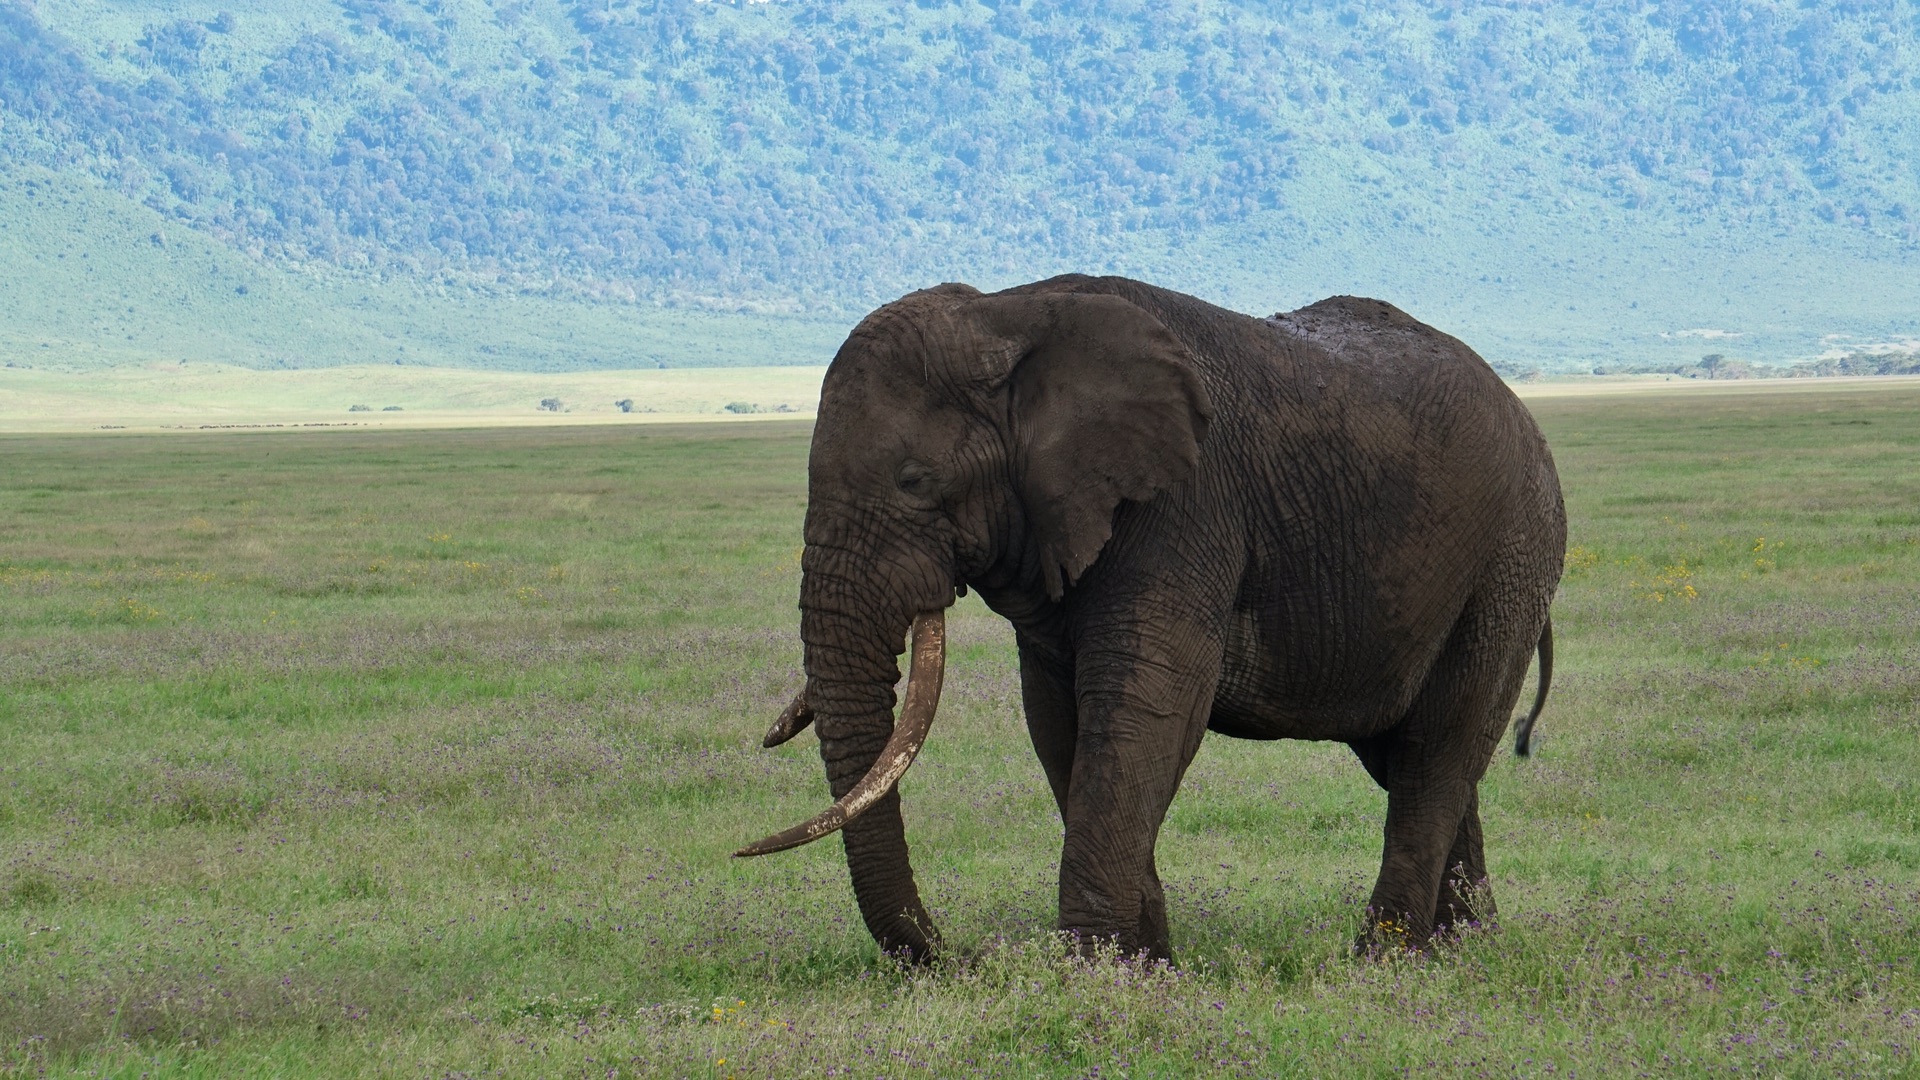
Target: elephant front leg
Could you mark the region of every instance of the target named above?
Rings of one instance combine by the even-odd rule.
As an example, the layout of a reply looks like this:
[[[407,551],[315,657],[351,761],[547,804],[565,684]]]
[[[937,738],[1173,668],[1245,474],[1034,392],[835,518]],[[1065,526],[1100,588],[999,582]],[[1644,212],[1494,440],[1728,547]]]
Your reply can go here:
[[[1183,775],[1205,733],[1219,662],[1217,652],[1201,647],[1198,656],[1156,656],[1143,663],[1138,656],[1082,650],[1076,676],[1079,727],[1066,805],[1066,835],[1061,862],[1060,928],[1079,937],[1084,952],[1110,940],[1125,954],[1143,952],[1158,959],[1171,959],[1165,900],[1153,861],[1157,835]]]
[[[1171,960],[1170,936],[1164,892],[1154,864],[1150,858],[1141,886],[1140,916],[1135,940],[1143,943],[1141,947],[1154,959]]]
[[[1067,812],[1069,791],[1078,729],[1072,668],[1068,664],[1051,659],[1044,651],[1023,638],[1018,643],[1023,705],[1029,735],[1064,823]]]

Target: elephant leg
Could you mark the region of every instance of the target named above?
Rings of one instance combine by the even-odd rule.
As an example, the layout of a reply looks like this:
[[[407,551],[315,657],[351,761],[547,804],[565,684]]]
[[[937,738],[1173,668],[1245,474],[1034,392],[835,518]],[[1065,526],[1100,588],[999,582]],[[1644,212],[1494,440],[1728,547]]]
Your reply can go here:
[[[1489,920],[1496,913],[1486,868],[1476,786],[1469,794],[1468,802],[1447,855],[1433,918],[1436,934],[1463,923]],[[1351,746],[1372,778],[1384,789],[1388,788],[1390,739],[1357,740]]]
[[[1022,638],[1018,643],[1024,712],[1029,735],[1064,822],[1078,728],[1071,667],[1051,660]]]
[[[1468,603],[1404,721],[1382,735],[1355,743],[1356,751],[1388,795],[1382,866],[1369,906],[1371,922],[1365,947],[1393,944],[1423,949],[1442,918],[1466,906],[1457,889],[1443,899],[1442,889],[1450,869],[1458,862],[1476,881],[1485,875],[1477,810],[1477,785],[1491,758],[1523,680],[1537,623],[1523,618],[1499,618],[1479,603]]]
[[[1066,808],[1066,837],[1061,860],[1060,927],[1081,937],[1083,950],[1111,940],[1127,955],[1142,951],[1155,958],[1171,959],[1164,898],[1153,862],[1157,835],[1181,779],[1205,732],[1220,664],[1219,648],[1203,632],[1167,635],[1180,644],[1146,645],[1135,628],[1120,641],[1084,643],[1077,656],[1076,675],[1079,727]]]
[[[1150,859],[1140,891],[1140,915],[1135,940],[1144,943],[1142,947],[1155,959],[1170,960],[1170,938],[1165,897],[1156,867]]]
[[[1020,651],[1023,697],[1029,733],[1064,822],[1067,811],[1077,726],[1071,671],[1052,664],[1023,642]],[[1139,921],[1132,940],[1140,942],[1157,958],[1169,959],[1169,932],[1164,892],[1155,867],[1149,859],[1139,891]]]
[[[1476,788],[1470,797],[1447,858],[1435,914],[1435,933],[1446,933],[1457,927],[1491,920],[1496,910],[1486,867]]]

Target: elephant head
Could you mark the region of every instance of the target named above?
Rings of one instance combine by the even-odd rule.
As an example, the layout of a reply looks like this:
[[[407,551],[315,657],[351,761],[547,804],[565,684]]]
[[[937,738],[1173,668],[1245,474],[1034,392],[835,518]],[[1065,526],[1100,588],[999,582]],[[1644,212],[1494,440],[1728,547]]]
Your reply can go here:
[[[1122,500],[1146,500],[1192,474],[1213,410],[1191,355],[1150,311],[1114,294],[1050,290],[1043,286],[990,295],[956,284],[913,293],[872,313],[851,333],[828,369],[811,449],[801,598],[807,686],[766,737],[769,746],[785,741],[815,719],[835,805],[811,821],[741,850],[738,855],[768,854],[840,830],[864,922],[884,949],[923,960],[938,941],[913,881],[895,785],[917,752],[933,720],[944,664],[943,612],[970,584],[1016,625],[1054,612],[1106,543]],[[892,720],[898,656],[910,625],[914,638],[912,669],[900,724]]]

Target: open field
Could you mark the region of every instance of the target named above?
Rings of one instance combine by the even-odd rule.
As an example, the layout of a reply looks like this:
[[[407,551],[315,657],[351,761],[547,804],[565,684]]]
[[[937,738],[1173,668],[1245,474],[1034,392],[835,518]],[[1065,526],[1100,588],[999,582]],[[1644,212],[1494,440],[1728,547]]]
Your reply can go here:
[[[464,368],[364,365],[294,370],[262,370],[225,364],[163,362],[78,372],[0,367],[0,433],[52,433],[124,429],[135,432],[318,427],[429,428],[631,423],[672,423],[811,415],[816,410],[825,365],[736,366],[556,372],[495,371]],[[1706,382],[1670,376],[1560,377],[1520,384],[1515,390],[1527,400],[1580,396],[1642,394],[1712,395],[1897,392],[1920,388],[1920,376],[1900,376]],[[557,411],[539,407],[548,398],[560,402]],[[630,413],[616,406],[630,401]]]
[[[1010,634],[970,598],[959,606],[941,720],[902,792],[921,885],[959,960],[932,972],[900,972],[878,957],[855,912],[835,842],[744,863],[725,852],[824,805],[812,737],[766,752],[758,737],[797,684],[797,561],[807,424],[326,431],[185,439],[126,434],[0,436],[0,1074],[144,1076],[694,1076],[1643,1075],[1920,1075],[1920,386],[1531,397],[1558,455],[1571,522],[1569,571],[1556,609],[1559,671],[1531,761],[1497,758],[1481,794],[1501,922],[1426,959],[1362,963],[1346,955],[1376,864],[1384,800],[1342,746],[1207,741],[1176,802],[1160,844],[1179,967],[1067,963],[1049,943],[1059,827],[1019,719]]]
[[[1545,399],[1663,395],[1689,395],[1719,400],[1754,395],[1770,399],[1782,395],[1813,393],[1828,397],[1859,393],[1901,393],[1920,390],[1920,376],[1905,375],[1704,381],[1668,375],[1593,376],[1561,376],[1512,386],[1517,395],[1528,402]],[[1636,407],[1622,401],[1622,407]]]
[[[165,363],[78,373],[0,368],[0,432],[67,432],[119,428],[137,431],[338,426],[404,428],[681,422],[813,414],[825,366],[717,367],[545,373],[363,365],[303,370],[259,370],[225,365]],[[558,409],[542,409],[546,400],[558,401]],[[633,411],[621,412],[616,403],[625,400]]]

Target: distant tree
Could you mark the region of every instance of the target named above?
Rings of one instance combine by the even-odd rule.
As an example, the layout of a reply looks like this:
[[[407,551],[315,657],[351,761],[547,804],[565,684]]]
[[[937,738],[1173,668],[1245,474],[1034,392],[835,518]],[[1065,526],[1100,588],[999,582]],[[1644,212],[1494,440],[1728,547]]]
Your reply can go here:
[[[207,39],[207,28],[185,19],[165,25],[150,26],[138,42],[149,62],[177,76],[186,74],[196,67]]]
[[[1506,382],[1531,382],[1540,378],[1543,374],[1537,366],[1510,361],[1493,361],[1488,365]]]

